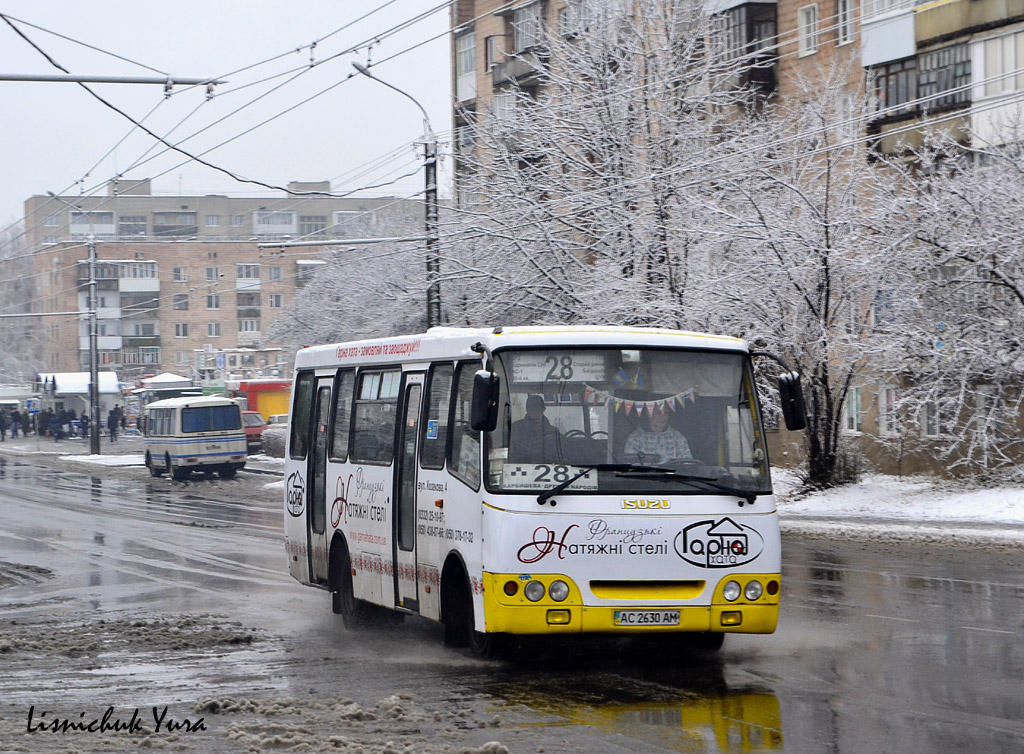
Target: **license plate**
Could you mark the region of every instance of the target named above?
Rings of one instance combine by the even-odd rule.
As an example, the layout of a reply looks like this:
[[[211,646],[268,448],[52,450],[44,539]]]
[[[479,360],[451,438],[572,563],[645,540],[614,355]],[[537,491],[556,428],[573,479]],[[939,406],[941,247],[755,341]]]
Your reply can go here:
[[[614,611],[613,622],[615,626],[678,626],[680,622],[680,611]]]

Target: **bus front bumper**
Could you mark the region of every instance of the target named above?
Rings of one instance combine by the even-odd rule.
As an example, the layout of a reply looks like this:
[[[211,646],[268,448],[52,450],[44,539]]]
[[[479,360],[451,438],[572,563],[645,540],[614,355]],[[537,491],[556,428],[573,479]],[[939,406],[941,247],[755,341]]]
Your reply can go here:
[[[721,598],[721,585],[715,589],[711,604],[695,605],[647,604],[583,605],[579,589],[568,579],[562,576],[540,577],[545,581],[560,579],[570,584],[570,596],[560,604],[546,598],[534,603],[527,601],[521,589],[517,595],[509,596],[502,591],[503,585],[519,576],[507,574],[485,574],[484,611],[487,632],[523,635],[591,633],[600,634],[650,634],[708,632],[763,634],[774,633],[778,622],[779,608],[779,595],[766,595],[754,602],[739,600],[730,603]],[[778,582],[779,574],[744,575],[748,578],[755,577]]]

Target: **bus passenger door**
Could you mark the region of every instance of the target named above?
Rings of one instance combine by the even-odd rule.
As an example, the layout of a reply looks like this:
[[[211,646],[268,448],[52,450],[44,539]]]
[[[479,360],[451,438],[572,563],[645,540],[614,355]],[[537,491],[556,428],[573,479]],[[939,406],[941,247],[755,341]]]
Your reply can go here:
[[[327,462],[330,434],[329,422],[331,410],[331,395],[333,378],[318,378],[316,385],[311,444],[311,451],[308,457],[308,502],[307,525],[311,583],[328,583],[328,550],[326,538],[326,503],[325,496]]]
[[[402,402],[399,416],[397,461],[393,499],[394,545],[395,566],[394,570],[396,605],[414,611],[418,611],[418,581],[416,540],[417,450],[424,373],[411,373],[406,375],[402,393]]]

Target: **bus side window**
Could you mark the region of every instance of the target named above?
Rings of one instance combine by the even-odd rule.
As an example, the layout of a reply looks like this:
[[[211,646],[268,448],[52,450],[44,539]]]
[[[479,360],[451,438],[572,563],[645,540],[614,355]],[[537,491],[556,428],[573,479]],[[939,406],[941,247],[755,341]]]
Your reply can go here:
[[[470,423],[474,376],[479,367],[479,361],[459,363],[457,371],[455,400],[452,413],[452,439],[448,461],[450,472],[471,487],[478,490],[480,481],[480,433],[471,429]]]
[[[353,418],[354,426],[350,451],[352,461],[384,465],[391,464],[394,454],[395,430],[401,370],[383,372],[361,372],[359,376],[359,388],[355,401]]]
[[[306,457],[309,439],[309,429],[313,395],[314,376],[313,372],[306,372],[299,375],[295,387],[291,417],[290,452],[291,458],[300,460]]]
[[[434,364],[430,370],[426,422],[423,423],[423,437],[421,443],[421,467],[428,469],[440,469],[444,467],[451,399],[451,391],[453,375],[453,368],[451,364]]]
[[[335,393],[335,407],[332,442],[329,455],[332,460],[344,461],[349,454],[349,442],[352,411],[352,401],[354,393],[355,375],[354,370],[348,369],[339,372],[337,389]]]

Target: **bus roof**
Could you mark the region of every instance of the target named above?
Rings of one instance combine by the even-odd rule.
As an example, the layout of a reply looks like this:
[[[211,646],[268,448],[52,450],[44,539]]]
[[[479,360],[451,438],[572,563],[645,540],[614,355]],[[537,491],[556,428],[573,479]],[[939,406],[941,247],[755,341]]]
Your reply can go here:
[[[473,347],[477,342],[492,351],[507,347],[664,347],[747,351],[747,344],[739,338],[659,328],[611,326],[535,326],[527,327],[466,328],[436,327],[421,334],[362,340],[303,348],[296,353],[295,369],[347,364],[388,363],[474,357]]]
[[[198,407],[207,406],[224,405],[229,404],[239,406],[238,402],[232,399],[219,396],[201,396],[194,395],[170,398],[152,402],[146,405],[146,409],[163,408]]]

